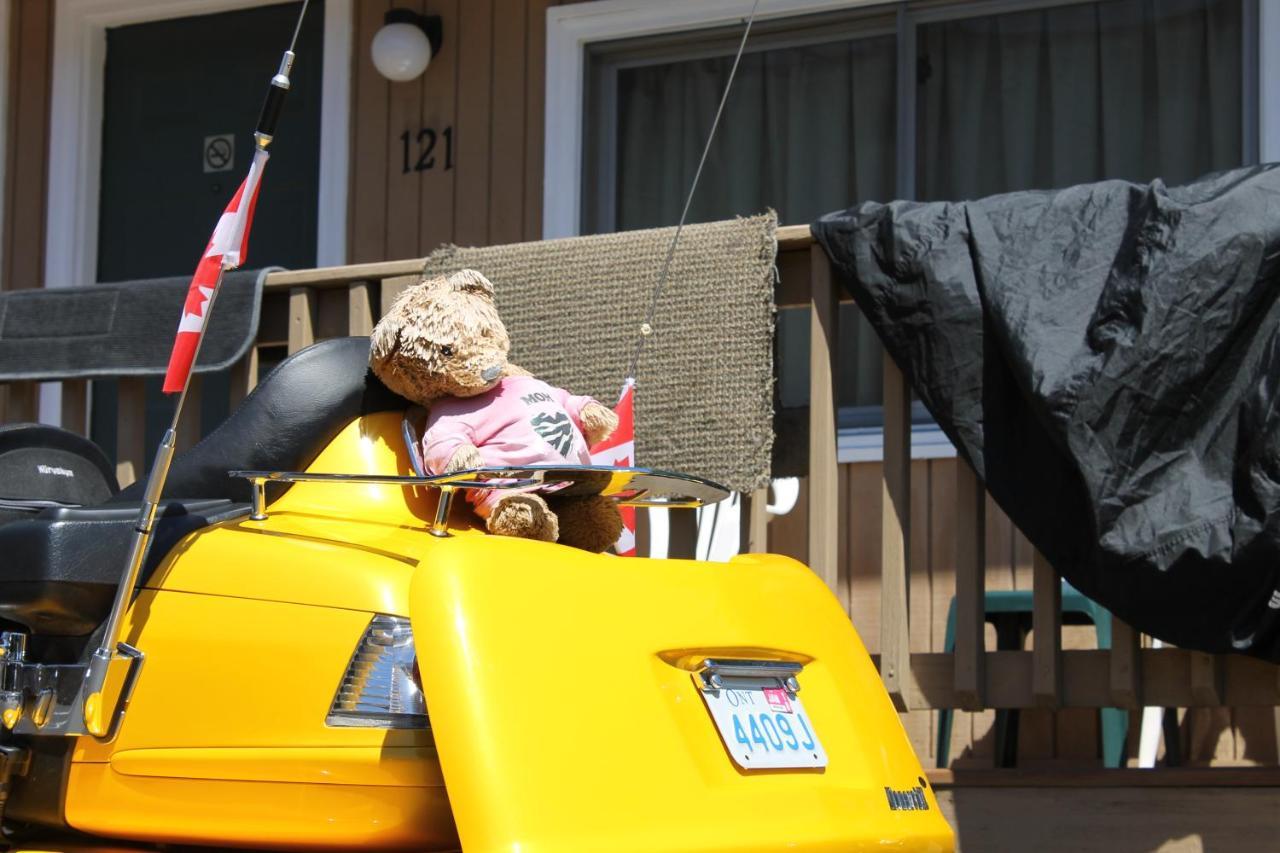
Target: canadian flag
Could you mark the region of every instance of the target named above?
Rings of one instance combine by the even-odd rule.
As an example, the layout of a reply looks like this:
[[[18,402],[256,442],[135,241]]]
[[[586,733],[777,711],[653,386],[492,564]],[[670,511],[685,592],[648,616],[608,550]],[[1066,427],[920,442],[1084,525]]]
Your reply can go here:
[[[631,467],[634,463],[634,427],[633,404],[635,380],[629,377],[625,381],[618,404],[613,408],[619,419],[618,427],[611,436],[590,449],[592,464],[620,467]],[[636,556],[636,515],[634,507],[620,507],[624,527],[615,548],[619,556]]]
[[[268,156],[265,151],[259,149],[255,153],[249,172],[220,218],[191,281],[167,370],[163,388],[164,393],[181,392],[186,384],[206,322],[208,304],[221,279],[223,271],[241,266],[247,256],[248,240],[262,175]]]

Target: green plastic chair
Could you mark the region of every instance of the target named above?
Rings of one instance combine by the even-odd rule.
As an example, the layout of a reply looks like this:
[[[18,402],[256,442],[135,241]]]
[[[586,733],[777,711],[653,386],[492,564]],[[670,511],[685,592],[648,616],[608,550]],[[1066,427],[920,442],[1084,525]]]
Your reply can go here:
[[[998,650],[1021,650],[1031,626],[1033,604],[1032,592],[1028,590],[995,590],[984,593],[985,620],[996,627]],[[1095,627],[1098,649],[1111,649],[1111,615],[1106,609],[1091,600],[1064,580],[1062,584],[1062,611],[1064,624],[1091,624]],[[1104,767],[1119,768],[1124,757],[1129,721],[1128,711],[1116,708],[1102,708],[1100,713]],[[995,750],[999,767],[1016,767],[1018,709],[997,710],[995,728]],[[952,709],[940,709],[937,738],[937,767],[944,768],[948,765],[953,713]],[[945,637],[945,652],[954,652],[955,641],[956,601],[953,596],[949,606]]]

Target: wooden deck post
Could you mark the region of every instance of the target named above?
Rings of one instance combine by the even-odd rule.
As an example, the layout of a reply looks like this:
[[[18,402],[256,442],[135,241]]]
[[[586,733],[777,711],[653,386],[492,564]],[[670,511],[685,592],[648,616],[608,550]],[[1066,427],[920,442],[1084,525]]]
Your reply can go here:
[[[421,278],[421,274],[414,274],[390,277],[382,280],[380,299],[381,307],[380,316],[385,315],[390,309],[395,300],[405,289],[418,283]]]
[[[35,422],[38,418],[38,383],[27,381],[11,383],[6,386],[7,392],[7,398],[5,402],[4,421],[10,423]]]
[[[1037,705],[1055,709],[1061,702],[1062,669],[1061,662],[1061,580],[1059,575],[1040,552],[1035,550],[1033,560],[1033,628],[1034,636],[1032,682],[1032,693]]]
[[[908,689],[911,682],[910,656],[908,546],[910,539],[910,393],[903,373],[886,352],[883,365],[884,407],[881,543],[882,586],[881,593],[881,676],[886,689],[899,712],[908,709]]]
[[[249,348],[243,357],[231,369],[229,398],[230,407],[233,412],[240,403],[257,385],[259,369],[259,353],[256,341]]]
[[[1189,657],[1189,685],[1192,698],[1196,705],[1207,706],[1217,706],[1222,704],[1223,693],[1221,679],[1221,672],[1218,656],[1202,652],[1190,652]]]
[[[768,514],[767,510],[768,488],[761,488],[742,496],[742,515],[740,531],[740,552],[745,553],[764,553],[768,547]]]
[[[176,438],[176,448],[180,452],[191,447],[201,438],[202,426],[202,408],[203,378],[198,374],[193,373],[190,378],[190,382],[181,417],[178,424]]]
[[[1110,690],[1115,706],[1123,708],[1140,708],[1142,699],[1141,678],[1140,635],[1128,624],[1113,617],[1112,622],[1112,647],[1110,653]]]
[[[290,289],[289,304],[289,322],[287,352],[291,355],[315,342],[315,333],[316,297],[314,287],[295,287]]]
[[[808,496],[808,560],[810,567],[835,592],[838,581],[838,537],[841,524],[839,513],[836,401],[838,301],[831,263],[820,244],[810,246],[810,380]]]
[[[146,471],[145,460],[145,431],[146,391],[144,379],[136,377],[125,377],[118,380],[117,407],[117,479],[122,489],[143,477]]]
[[[375,321],[373,313],[371,295],[378,282],[357,282],[349,285],[347,289],[348,303],[348,334],[352,336],[367,336],[371,334]]]
[[[960,707],[973,710],[982,709],[985,704],[986,683],[985,664],[985,554],[986,504],[985,489],[973,468],[964,459],[957,459],[956,466],[957,493],[956,498],[956,610],[954,660],[954,683],[957,701]]]
[[[87,420],[88,404],[88,382],[84,380],[64,380],[61,384],[61,423],[63,428],[81,435],[88,435],[88,424]]]
[[[671,559],[696,559],[698,534],[698,522],[697,509],[673,509],[667,511],[668,521],[668,543],[667,556]]]

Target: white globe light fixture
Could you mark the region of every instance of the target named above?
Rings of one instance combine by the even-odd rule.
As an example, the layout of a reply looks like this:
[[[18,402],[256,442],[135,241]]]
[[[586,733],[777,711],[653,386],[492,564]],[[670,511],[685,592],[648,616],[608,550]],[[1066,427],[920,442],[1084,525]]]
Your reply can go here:
[[[439,16],[422,16],[410,10],[393,9],[386,13],[383,26],[375,35],[371,44],[371,58],[378,72],[393,82],[404,82],[414,80],[423,73],[440,47],[441,35],[441,20]]]

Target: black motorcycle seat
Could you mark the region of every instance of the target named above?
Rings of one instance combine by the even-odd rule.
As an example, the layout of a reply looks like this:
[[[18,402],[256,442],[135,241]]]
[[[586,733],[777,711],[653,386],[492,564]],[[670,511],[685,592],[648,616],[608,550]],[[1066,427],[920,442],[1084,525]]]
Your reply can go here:
[[[48,509],[34,517],[0,525],[0,618],[26,626],[32,633],[62,636],[83,636],[92,632],[106,618],[123,570],[135,527],[139,507],[138,503]],[[249,506],[222,499],[164,501],[158,510],[149,554],[138,581],[142,585],[165,557],[185,536],[204,527],[248,514]]]
[[[344,427],[363,414],[404,409],[410,404],[387,389],[368,369],[368,337],[329,339],[292,355],[275,368],[223,423],[192,448],[177,455],[170,466],[148,560],[139,579],[142,584],[181,538],[211,524],[248,513],[251,487],[246,481],[227,476],[232,469],[303,470]],[[62,507],[58,503],[91,503],[87,500],[66,501],[63,495],[40,495],[47,500],[17,508],[18,520],[0,525],[0,618],[28,627],[35,634],[79,637],[93,632],[108,613],[126,559],[145,482],[136,482],[116,495],[113,478],[96,506]],[[111,469],[99,451],[74,446],[109,476]]]
[[[362,415],[385,411],[402,411],[411,404],[385,387],[368,369],[369,337],[349,337],[326,340],[293,354],[268,374],[225,421],[190,449],[177,455],[169,471],[163,495],[174,498],[217,497],[246,502],[251,499],[251,485],[245,480],[228,478],[228,470],[304,470],[346,425]],[[145,484],[140,482],[123,490],[111,502],[140,500]]]
[[[115,473],[103,452],[88,439],[66,430],[44,424],[24,423],[0,426],[0,524],[19,518],[29,518],[50,507],[94,505],[107,500],[118,491]]]

